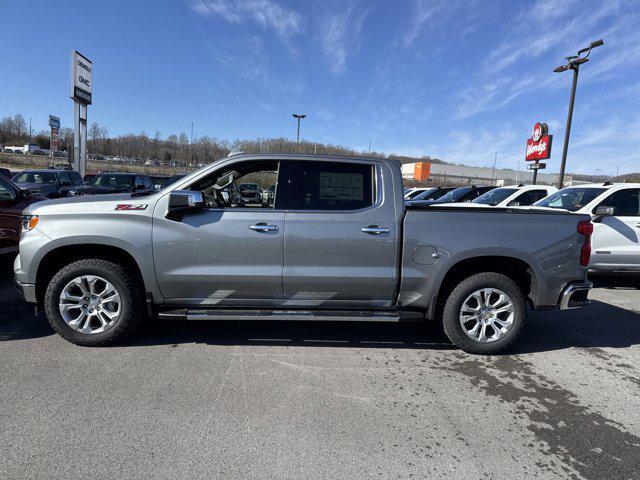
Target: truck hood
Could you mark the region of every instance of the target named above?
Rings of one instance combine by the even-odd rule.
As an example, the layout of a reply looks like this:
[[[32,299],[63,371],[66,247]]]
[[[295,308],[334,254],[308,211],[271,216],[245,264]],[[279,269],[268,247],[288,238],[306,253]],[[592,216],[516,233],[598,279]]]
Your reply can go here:
[[[31,205],[24,211],[24,214],[46,215],[57,214],[74,214],[127,213],[124,211],[121,212],[116,210],[117,205],[136,205],[138,208],[134,210],[139,212],[144,211],[150,212],[154,203],[158,199],[156,195],[135,196],[131,194],[110,194],[106,195],[95,195],[67,197],[42,201]]]

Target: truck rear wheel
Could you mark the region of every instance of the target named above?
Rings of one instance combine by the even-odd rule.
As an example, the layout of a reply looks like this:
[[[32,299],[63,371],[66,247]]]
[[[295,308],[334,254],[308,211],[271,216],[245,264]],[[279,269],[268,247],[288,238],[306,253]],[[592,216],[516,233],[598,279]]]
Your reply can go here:
[[[138,282],[119,264],[100,259],[82,259],[65,266],[53,276],[46,289],[44,303],[47,318],[56,332],[70,342],[85,346],[99,346],[109,344],[123,338],[134,330],[144,315],[144,300]]]
[[[468,353],[487,354],[496,353],[506,348],[516,340],[525,324],[526,316],[525,298],[522,291],[514,281],[504,275],[492,272],[486,272],[473,275],[467,278],[454,288],[447,299],[444,307],[442,319],[444,331],[449,339],[457,346]]]

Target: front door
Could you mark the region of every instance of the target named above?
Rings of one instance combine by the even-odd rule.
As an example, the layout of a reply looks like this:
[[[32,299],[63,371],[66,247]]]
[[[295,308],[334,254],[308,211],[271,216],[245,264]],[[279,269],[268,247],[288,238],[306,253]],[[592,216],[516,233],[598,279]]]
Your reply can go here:
[[[398,224],[396,220],[394,188],[391,171],[384,165],[373,162],[339,161],[292,161],[286,215],[283,275],[285,306],[342,307],[378,307],[391,305],[396,283],[398,246]]]
[[[283,243],[285,212],[275,209],[279,161],[240,161],[235,163],[227,162],[214,172],[186,187],[203,193],[208,207],[204,211],[185,214],[182,218],[165,218],[168,194],[159,201],[154,214],[153,245],[157,280],[161,291],[167,302],[207,305],[278,305],[282,300]],[[238,192],[240,183],[253,183],[264,195],[265,201],[245,202]],[[268,196],[266,192],[275,190],[275,195]]]
[[[613,268],[640,270],[640,189],[630,188],[616,191],[604,200],[599,206],[609,206],[614,208],[614,216],[604,216],[594,223],[594,229],[592,241],[592,253],[590,265],[595,268],[599,267],[608,269]]]

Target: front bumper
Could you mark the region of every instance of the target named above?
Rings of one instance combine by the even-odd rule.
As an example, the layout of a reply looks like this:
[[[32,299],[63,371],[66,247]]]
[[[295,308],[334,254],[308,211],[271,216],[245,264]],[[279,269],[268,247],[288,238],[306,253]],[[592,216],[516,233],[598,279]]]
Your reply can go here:
[[[26,302],[33,303],[37,303],[36,292],[36,288],[35,284],[28,284],[22,283],[16,280],[16,285],[19,291]]]
[[[583,307],[589,305],[588,294],[593,285],[591,281],[584,281],[586,282],[572,283],[566,286],[560,296],[558,304],[560,310],[564,310]]]

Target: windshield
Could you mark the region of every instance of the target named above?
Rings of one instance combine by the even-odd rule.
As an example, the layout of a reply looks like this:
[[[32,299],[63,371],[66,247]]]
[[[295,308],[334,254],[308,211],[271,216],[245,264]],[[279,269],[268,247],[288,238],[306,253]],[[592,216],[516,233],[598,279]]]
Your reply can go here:
[[[132,185],[132,181],[133,177],[125,175],[114,175],[102,174],[96,176],[89,181],[92,185],[104,187],[129,187]]]
[[[472,203],[482,204],[487,205],[494,206],[501,202],[518,190],[515,188],[496,188],[485,193],[481,195],[472,201]]]
[[[535,203],[534,206],[538,206],[563,209],[571,211],[576,211],[583,207],[594,199],[606,190],[605,188],[594,188],[572,187],[570,188],[565,188]]]
[[[50,184],[54,183],[56,181],[58,174],[57,172],[22,172],[14,177],[13,181],[18,183],[22,182],[27,183]]]
[[[425,191],[422,189],[416,189],[407,194],[406,194],[405,198],[408,199],[413,199]]]
[[[444,203],[456,202],[464,197],[468,193],[471,191],[471,187],[462,187],[451,191],[439,198],[438,200]]]
[[[429,189],[418,191],[416,195],[411,195],[411,199],[414,200],[423,200],[430,199],[432,194],[438,189],[434,188],[429,188]]]

